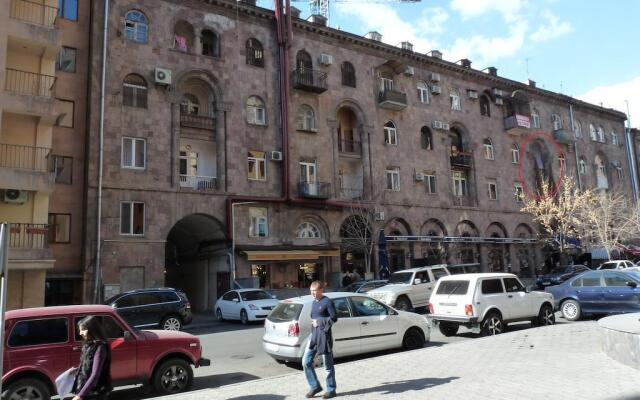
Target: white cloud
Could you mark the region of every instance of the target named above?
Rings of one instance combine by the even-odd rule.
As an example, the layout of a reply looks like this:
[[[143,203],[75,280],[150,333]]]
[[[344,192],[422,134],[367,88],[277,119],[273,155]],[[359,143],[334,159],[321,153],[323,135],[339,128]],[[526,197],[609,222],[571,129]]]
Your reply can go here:
[[[566,21],[560,21],[559,17],[553,14],[548,10],[544,10],[542,14],[548,24],[541,26],[534,32],[530,35],[530,39],[534,42],[541,42],[553,39],[569,32],[573,29],[572,25]]]
[[[640,126],[640,75],[632,80],[611,85],[597,87],[590,90],[584,94],[576,97],[582,100],[595,104],[603,106],[607,108],[613,108],[626,114],[627,110],[626,100],[629,104],[629,110],[631,117],[632,126],[636,127]]]
[[[422,11],[421,17],[417,19],[416,25],[420,28],[421,33],[426,34],[439,34],[444,32],[445,24],[449,19],[449,15],[446,10],[440,7],[433,8],[428,8]]]
[[[453,61],[463,58],[468,58],[481,66],[490,64],[502,58],[512,56],[520,50],[524,44],[527,27],[527,23],[523,22],[510,28],[509,35],[504,37],[488,37],[481,35],[475,35],[469,38],[457,38],[446,54]]]
[[[463,19],[468,19],[478,17],[484,14],[492,12],[499,12],[507,22],[514,22],[522,19],[521,12],[525,9],[528,4],[526,0],[452,0],[450,4],[450,8],[455,11],[458,12]]]

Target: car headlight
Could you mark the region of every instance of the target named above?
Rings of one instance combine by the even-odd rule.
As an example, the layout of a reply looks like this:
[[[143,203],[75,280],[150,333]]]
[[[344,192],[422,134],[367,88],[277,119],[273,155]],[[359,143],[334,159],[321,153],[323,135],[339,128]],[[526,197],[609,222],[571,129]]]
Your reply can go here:
[[[248,307],[251,310],[259,310],[259,306],[258,308],[257,306],[253,304],[249,304]]]

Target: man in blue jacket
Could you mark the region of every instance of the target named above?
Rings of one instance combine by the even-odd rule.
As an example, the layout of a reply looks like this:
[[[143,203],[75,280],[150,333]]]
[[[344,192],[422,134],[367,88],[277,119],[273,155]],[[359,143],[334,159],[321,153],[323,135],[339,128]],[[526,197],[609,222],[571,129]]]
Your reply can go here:
[[[316,354],[321,354],[323,358],[325,370],[327,374],[326,379],[326,391],[322,398],[327,399],[336,397],[336,384],[332,350],[333,342],[331,329],[333,324],[337,321],[337,314],[332,300],[323,295],[323,291],[324,287],[322,281],[313,281],[310,287],[311,294],[314,298],[311,310],[312,327],[311,329],[312,335],[303,357],[303,366],[306,378],[311,389],[305,396],[310,399],[323,390],[318,381],[313,365],[313,361]]]

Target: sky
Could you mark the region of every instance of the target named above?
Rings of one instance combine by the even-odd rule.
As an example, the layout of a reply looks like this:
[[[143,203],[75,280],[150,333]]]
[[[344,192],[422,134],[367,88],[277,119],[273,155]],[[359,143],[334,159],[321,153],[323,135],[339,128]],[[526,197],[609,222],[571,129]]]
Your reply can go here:
[[[398,46],[403,40],[413,43],[414,51],[426,53],[434,49],[440,50],[445,60],[454,62],[463,58],[471,59],[474,70],[493,66],[497,67],[499,76],[522,82],[533,79],[539,87],[627,113],[627,103],[632,127],[640,127],[640,0],[424,0],[412,3],[395,0],[338,0],[331,4],[329,26],[360,35],[374,30],[382,34],[384,43]],[[292,5],[300,9],[302,19],[309,16],[308,0],[293,0]],[[258,5],[273,9],[273,0],[258,0]]]

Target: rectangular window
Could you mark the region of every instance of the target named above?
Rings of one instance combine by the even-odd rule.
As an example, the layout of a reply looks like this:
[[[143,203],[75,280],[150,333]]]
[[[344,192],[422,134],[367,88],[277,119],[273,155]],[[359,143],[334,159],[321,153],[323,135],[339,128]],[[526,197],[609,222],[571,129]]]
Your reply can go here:
[[[482,281],[481,286],[481,292],[484,294],[492,294],[503,293],[504,291],[501,279],[487,279]]]
[[[123,137],[122,142],[122,148],[121,165],[123,168],[144,169],[146,166],[146,139],[127,137]]]
[[[624,172],[622,168],[621,167],[617,167],[616,169],[617,175],[619,180],[623,180],[624,176]]]
[[[519,162],[519,149],[517,148],[512,148],[511,151],[512,159],[512,163],[514,164],[518,164]]]
[[[488,192],[488,196],[490,200],[497,200],[497,184],[495,181],[491,181],[487,183]]]
[[[78,17],[78,0],[58,0],[58,16],[68,20],[77,21]]]
[[[456,93],[451,93],[450,96],[451,109],[455,111],[461,111],[461,107],[460,96]]]
[[[52,213],[48,215],[49,233],[49,243],[70,243],[71,218],[71,214],[54,214]]]
[[[539,128],[541,127],[540,122],[540,118],[538,114],[536,113],[534,113],[531,115],[532,119],[532,123],[534,128]]]
[[[514,195],[516,202],[524,202],[524,192],[522,184],[520,182],[516,182],[514,185]]]
[[[250,222],[249,229],[249,237],[268,237],[268,229],[267,208],[257,208],[253,207],[249,209]]]
[[[394,83],[392,79],[381,77],[381,89],[386,92],[391,91],[393,91]]]
[[[494,152],[493,145],[491,144],[484,144],[485,158],[485,159],[490,160],[494,160]]]
[[[385,144],[390,145],[396,145],[398,144],[397,135],[397,131],[395,127],[390,126],[386,126],[384,127],[385,139]]]
[[[467,182],[466,177],[464,173],[460,171],[453,171],[453,192],[454,196],[458,197],[467,196]]]
[[[72,185],[72,167],[73,161],[72,157],[53,155],[53,171],[55,175],[55,183]]]
[[[398,168],[395,168],[391,169],[387,169],[386,171],[387,185],[387,190],[396,191],[400,191],[400,179],[399,170]]]
[[[145,205],[143,202],[126,201],[120,203],[120,235],[144,235]]]
[[[19,347],[43,345],[49,344],[64,343],[68,342],[68,321],[66,316],[61,318],[55,318],[27,320],[17,322],[13,328],[9,336],[8,343],[8,347]]]
[[[417,89],[418,96],[418,100],[420,103],[427,104],[429,103],[429,91],[428,87],[424,86],[418,86]]]
[[[266,125],[265,116],[265,109],[261,107],[253,106],[247,106],[248,118],[248,123],[258,125]]]
[[[266,181],[266,153],[259,151],[248,151],[248,179],[253,180]]]
[[[426,185],[427,193],[432,194],[436,194],[437,192],[437,184],[436,177],[435,175],[430,173],[431,174],[425,174],[425,181]]]
[[[63,46],[60,50],[57,61],[56,66],[57,70],[65,72],[74,73],[76,72],[76,48],[66,47]]]
[[[57,121],[57,126],[63,127],[74,128],[74,101],[60,99],[56,99],[56,110],[60,115]]]

